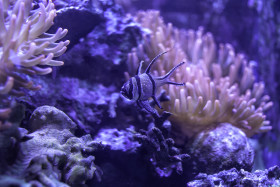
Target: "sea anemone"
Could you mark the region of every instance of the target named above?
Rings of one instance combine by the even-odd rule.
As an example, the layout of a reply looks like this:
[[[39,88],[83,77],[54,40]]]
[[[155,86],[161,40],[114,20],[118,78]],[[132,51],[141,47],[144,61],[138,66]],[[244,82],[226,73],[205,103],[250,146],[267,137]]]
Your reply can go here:
[[[49,66],[62,66],[64,62],[52,59],[61,55],[66,51],[66,47],[69,43],[69,41],[62,41],[55,43],[67,34],[67,29],[58,29],[55,34],[46,33],[53,23],[54,18],[56,15],[56,11],[51,0],[39,3],[37,8],[33,9],[34,3],[30,0],[0,0],[0,98],[4,107],[9,107],[0,110],[0,117],[6,118],[10,112],[8,97],[12,95],[24,95],[26,90],[36,90],[40,89],[40,85],[34,85],[29,76],[40,75],[44,75],[49,73],[53,70]]]
[[[173,85],[167,85],[163,88],[170,97],[170,101],[163,104],[164,109],[173,113],[172,117],[170,118],[174,125],[181,133],[189,137],[207,128],[223,123],[229,123],[243,130],[247,136],[251,136],[259,132],[264,132],[272,129],[263,112],[272,106],[269,96],[264,95],[264,82],[256,82],[256,78],[254,72],[254,64],[247,61],[244,55],[240,54],[236,54],[233,48],[230,44],[220,44],[218,48],[211,33],[205,33],[202,27],[196,31],[190,30],[186,31],[173,28],[172,24],[165,24],[158,11],[148,11],[146,12],[139,12],[135,19],[147,30],[143,35],[144,41],[128,55],[128,61],[127,61],[129,73],[133,73],[141,60],[148,62],[155,56],[161,52],[171,50],[165,56],[161,57],[154,67],[155,69],[154,74],[159,75],[163,75],[173,66],[182,61],[187,62],[183,69],[179,67],[174,78],[176,82],[185,82],[185,87],[177,87]]]

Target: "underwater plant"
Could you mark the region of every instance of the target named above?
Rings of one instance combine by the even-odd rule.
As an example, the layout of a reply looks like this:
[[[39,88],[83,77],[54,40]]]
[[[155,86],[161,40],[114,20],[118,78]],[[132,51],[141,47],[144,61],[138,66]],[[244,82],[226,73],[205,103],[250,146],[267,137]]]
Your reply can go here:
[[[29,76],[50,74],[52,72],[52,68],[48,66],[59,66],[63,65],[63,61],[54,60],[53,58],[60,56],[66,51],[69,40],[55,43],[67,34],[67,29],[59,28],[55,34],[46,33],[51,26],[56,15],[56,10],[51,0],[45,0],[36,7],[32,0],[0,0],[0,98],[2,102],[2,108],[0,111],[0,117],[6,119],[11,111],[9,95],[18,96],[25,95],[26,90],[36,90],[40,89],[41,85],[36,85],[31,81]]]
[[[247,61],[243,54],[236,54],[233,48],[230,44],[220,44],[218,50],[213,37],[211,33],[204,34],[203,28],[199,28],[198,31],[182,31],[173,27],[170,23],[166,25],[160,16],[158,11],[148,11],[146,12],[139,12],[135,19],[146,29],[143,35],[143,42],[129,54],[127,63],[129,73],[135,72],[137,64],[142,60],[148,61],[157,54],[163,51],[170,50],[165,57],[159,58],[160,62],[155,65],[156,70],[154,74],[161,76],[179,61],[183,61],[187,62],[184,67],[177,70],[174,78],[176,82],[185,82],[185,86],[180,88],[172,85],[165,85],[163,88],[170,97],[170,101],[163,104],[164,109],[173,113],[170,119],[173,123],[178,131],[189,137],[211,126],[215,126],[221,123],[229,123],[243,130],[247,136],[251,136],[259,132],[264,132],[271,129],[264,113],[268,109],[272,106],[269,96],[264,94],[264,82],[256,82],[256,78],[254,74],[254,64]]]

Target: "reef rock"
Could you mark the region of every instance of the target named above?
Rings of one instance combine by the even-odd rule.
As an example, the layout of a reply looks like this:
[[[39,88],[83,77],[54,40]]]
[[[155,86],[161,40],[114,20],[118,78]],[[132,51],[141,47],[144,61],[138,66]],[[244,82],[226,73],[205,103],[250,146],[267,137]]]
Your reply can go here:
[[[134,140],[134,136],[133,132],[135,131],[134,128],[135,127],[131,127],[125,130],[119,130],[115,128],[111,129],[104,129],[100,130],[96,137],[95,136],[94,141],[101,142],[102,142],[103,145],[109,146],[111,150],[119,150],[125,152],[136,152],[136,149],[141,146],[140,145],[137,141]]]
[[[245,171],[242,168],[239,172],[236,168],[233,168],[229,170],[222,171],[216,174],[210,175],[209,175],[202,173],[197,176],[194,181],[188,182],[187,185],[189,187],[194,187],[215,186],[239,186],[243,187],[248,186],[279,186],[280,184],[280,170],[279,166],[275,166],[270,168],[263,171],[261,170],[257,170],[252,173]]]
[[[141,143],[141,148],[145,150],[146,150],[147,154],[146,156],[151,164],[153,165],[156,172],[160,177],[169,177],[172,173],[174,169],[178,174],[182,174],[183,170],[182,162],[183,162],[189,159],[189,155],[187,154],[182,154],[180,150],[174,146],[175,142],[172,138],[165,138],[163,133],[159,128],[151,126],[149,130],[146,131],[142,130],[141,134],[139,133],[135,135],[135,139]],[[165,122],[169,123],[168,121]]]
[[[54,107],[50,106],[40,106],[42,107],[38,107],[33,113],[30,119],[29,124],[29,130],[33,132],[36,130],[43,128],[49,128],[61,130],[66,129],[72,131],[76,128],[76,124],[63,112]]]
[[[230,169],[234,167],[238,169],[243,169],[249,171],[252,169],[254,157],[254,152],[248,141],[248,140],[244,132],[238,128],[231,125],[227,123],[220,123],[216,128],[212,129],[205,130],[198,134],[195,138],[190,148],[191,156],[194,160],[194,167],[200,171],[205,173],[212,174],[223,170]]]

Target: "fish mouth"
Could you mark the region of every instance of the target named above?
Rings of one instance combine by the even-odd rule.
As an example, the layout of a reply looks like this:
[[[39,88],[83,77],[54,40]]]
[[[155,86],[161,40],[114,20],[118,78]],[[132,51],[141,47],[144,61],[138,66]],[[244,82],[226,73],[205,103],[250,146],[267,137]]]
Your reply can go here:
[[[122,89],[120,92],[121,96],[122,94],[126,99],[127,97],[124,91]]]

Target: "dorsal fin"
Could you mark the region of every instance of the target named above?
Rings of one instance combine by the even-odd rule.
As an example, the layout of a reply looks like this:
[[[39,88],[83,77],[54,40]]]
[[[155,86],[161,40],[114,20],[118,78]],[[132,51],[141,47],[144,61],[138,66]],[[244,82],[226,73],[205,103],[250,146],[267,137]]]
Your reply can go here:
[[[169,50],[164,52],[163,52],[156,56],[150,63],[145,71],[145,73],[149,73],[151,68],[151,67],[156,60],[161,56],[166,53],[170,51]]]
[[[182,62],[178,64],[174,67],[165,75],[161,77],[158,77],[155,79],[159,80],[163,80],[169,77],[177,68],[185,63],[186,62]]]
[[[139,65],[137,70],[136,75],[140,75],[141,73],[142,66],[144,61],[141,61]]]

